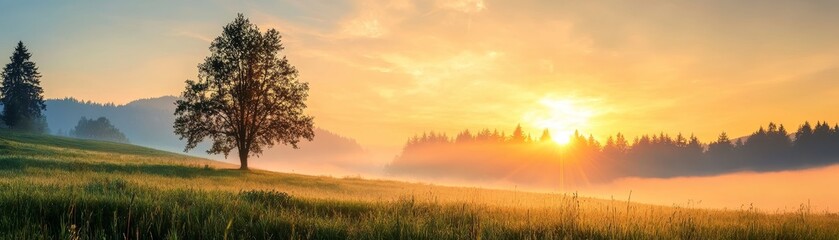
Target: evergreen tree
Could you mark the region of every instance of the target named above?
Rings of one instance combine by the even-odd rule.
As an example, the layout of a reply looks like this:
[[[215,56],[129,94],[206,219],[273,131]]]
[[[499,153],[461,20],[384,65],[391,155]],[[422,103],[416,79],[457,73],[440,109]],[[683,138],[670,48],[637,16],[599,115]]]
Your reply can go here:
[[[587,146],[588,146],[590,151],[596,152],[601,150],[601,146],[599,142],[595,140],[592,134],[591,133],[587,139]]]
[[[41,132],[47,132],[46,122],[42,115],[42,111],[46,109],[43,97],[43,90],[40,85],[40,78],[41,76],[35,63],[30,60],[31,55],[21,41],[19,42],[10,58],[11,62],[4,67],[2,74],[2,87],[0,87],[0,102],[3,106],[2,119],[7,127],[26,131]]]
[[[551,134],[550,133],[548,129],[546,129],[548,128],[544,129],[542,134],[540,138],[540,141],[543,142],[548,142],[552,140]]]
[[[604,146],[604,149],[609,148],[615,148],[615,144],[614,137],[612,136],[608,136],[606,142]]]
[[[475,140],[475,138],[470,132],[467,128],[466,130],[465,130],[457,135],[455,139],[455,142],[458,143],[466,143],[471,142]]]
[[[615,142],[615,146],[618,151],[622,153],[625,153],[629,148],[629,144],[625,137],[622,133],[617,133],[616,135]]]
[[[580,134],[578,130],[575,130],[571,140],[571,145],[577,148],[582,149],[586,148],[587,146],[587,140],[584,136]]]
[[[726,132],[722,132],[719,136],[717,142],[718,143],[726,144],[730,145],[731,143],[731,142]]]
[[[520,124],[518,124],[515,129],[511,137],[510,136],[510,141],[513,143],[524,143],[526,140],[526,138],[523,132],[522,128]]]
[[[722,157],[727,157],[734,149],[735,145],[731,141],[725,132],[722,132],[719,136],[716,142],[709,143],[708,151],[709,155],[717,158]]]
[[[678,134],[675,140],[676,146],[681,147],[686,147],[687,145],[687,140],[683,135],[682,133],[678,133]]]
[[[703,146],[695,135],[691,134],[687,147],[689,154],[691,154],[695,156],[703,153]]]
[[[805,139],[809,139],[812,135],[813,134],[813,130],[810,124],[810,123],[805,121],[803,125],[799,127],[798,131],[795,133],[796,143],[799,144],[799,140]]]

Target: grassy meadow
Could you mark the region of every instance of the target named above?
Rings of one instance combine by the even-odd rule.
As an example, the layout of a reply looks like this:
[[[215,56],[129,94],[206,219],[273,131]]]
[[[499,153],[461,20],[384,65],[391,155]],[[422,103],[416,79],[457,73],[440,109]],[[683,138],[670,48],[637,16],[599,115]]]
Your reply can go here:
[[[782,213],[766,213],[750,207],[736,210],[711,210],[680,206],[659,206],[634,203],[627,199],[597,199],[581,197],[574,194],[551,194],[455,187],[355,178],[338,178],[258,171],[246,172],[235,170],[236,166],[193,157],[124,144],[0,131],[0,238],[7,239],[839,239],[839,215],[812,212],[804,205],[797,211]]]

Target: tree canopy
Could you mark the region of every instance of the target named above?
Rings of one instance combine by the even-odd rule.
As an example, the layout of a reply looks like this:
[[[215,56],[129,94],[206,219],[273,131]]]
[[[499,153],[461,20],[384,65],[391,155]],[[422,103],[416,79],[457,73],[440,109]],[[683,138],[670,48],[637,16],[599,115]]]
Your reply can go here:
[[[108,119],[104,117],[100,117],[97,119],[89,119],[82,117],[79,121],[76,127],[69,132],[70,136],[81,138],[99,140],[117,142],[128,143],[129,141],[127,137],[118,129],[110,123]]]
[[[47,132],[46,123],[42,115],[42,111],[47,109],[43,99],[43,90],[40,85],[40,78],[41,76],[35,63],[30,60],[31,55],[21,41],[19,42],[10,58],[11,62],[5,65],[2,74],[2,85],[0,88],[0,102],[3,106],[2,117],[3,123],[10,128],[27,131],[42,132]]]
[[[198,68],[198,80],[187,80],[182,99],[177,101],[176,118],[174,125],[175,133],[187,141],[185,151],[190,150],[205,139],[210,139],[213,143],[207,153],[228,155],[234,148],[238,152],[242,169],[248,169],[247,157],[261,153],[265,148],[269,148],[276,144],[285,144],[297,148],[297,143],[302,139],[310,140],[314,137],[313,128],[313,118],[304,113],[309,88],[307,83],[298,81],[298,71],[290,64],[285,56],[279,57],[280,52],[284,49],[279,32],[272,28],[263,33],[240,13],[234,21],[225,26],[221,35],[210,44],[210,54]]]

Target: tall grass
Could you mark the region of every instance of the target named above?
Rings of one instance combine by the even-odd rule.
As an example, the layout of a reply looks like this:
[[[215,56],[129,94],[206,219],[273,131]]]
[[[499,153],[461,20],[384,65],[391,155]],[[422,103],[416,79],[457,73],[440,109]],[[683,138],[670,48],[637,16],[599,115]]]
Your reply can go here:
[[[839,239],[839,215],[813,212],[805,205],[793,212],[765,213],[750,205],[734,211],[698,209],[689,206],[657,206],[633,203],[627,200],[603,200],[581,197],[575,194],[542,194],[468,188],[457,188],[351,178],[340,179],[258,171],[248,172],[225,169],[229,166],[200,159],[121,144],[0,132],[0,238],[9,239]]]

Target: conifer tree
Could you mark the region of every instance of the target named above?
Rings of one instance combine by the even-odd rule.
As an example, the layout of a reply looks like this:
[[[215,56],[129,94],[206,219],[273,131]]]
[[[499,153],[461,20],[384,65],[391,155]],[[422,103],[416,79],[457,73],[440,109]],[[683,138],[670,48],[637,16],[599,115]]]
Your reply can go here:
[[[7,127],[14,129],[37,132],[45,132],[47,126],[41,112],[47,108],[43,99],[43,90],[40,85],[40,78],[41,76],[35,63],[30,60],[32,56],[22,42],[19,42],[10,58],[11,62],[6,65],[3,69],[2,76],[2,87],[0,87],[0,102],[3,106],[2,119]]]

